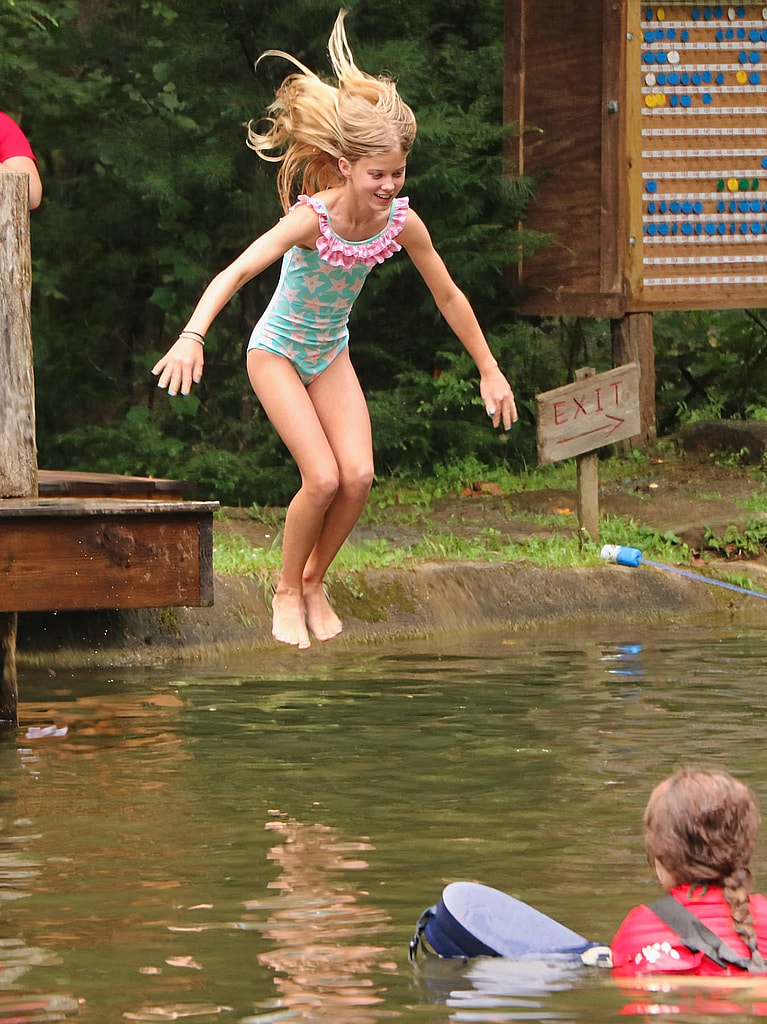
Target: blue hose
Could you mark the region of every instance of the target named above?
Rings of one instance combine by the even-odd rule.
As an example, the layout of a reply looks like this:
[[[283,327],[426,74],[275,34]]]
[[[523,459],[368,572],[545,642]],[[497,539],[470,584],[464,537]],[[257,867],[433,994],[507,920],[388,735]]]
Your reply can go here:
[[[643,565],[673,573],[692,580],[705,583],[739,593],[767,600],[767,594],[755,591],[733,584],[711,578],[672,566],[644,559],[642,553],[639,549],[625,546],[611,545],[603,545],[601,552],[601,558],[622,565],[636,567]]]
[[[743,594],[767,600],[767,594],[751,590],[737,585],[714,579],[709,578],[698,574],[671,566],[643,559],[642,564],[654,568],[675,573],[686,578],[706,583]]]

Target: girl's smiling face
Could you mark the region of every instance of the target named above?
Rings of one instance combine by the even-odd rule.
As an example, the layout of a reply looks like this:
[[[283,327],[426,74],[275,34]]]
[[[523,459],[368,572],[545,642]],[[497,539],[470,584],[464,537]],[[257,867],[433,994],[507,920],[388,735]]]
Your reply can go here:
[[[407,157],[403,150],[398,148],[387,153],[361,158],[353,163],[342,157],[339,161],[339,168],[349,184],[362,196],[369,197],[372,204],[379,209],[384,209],[389,206],[404,184],[406,173],[406,163]]]

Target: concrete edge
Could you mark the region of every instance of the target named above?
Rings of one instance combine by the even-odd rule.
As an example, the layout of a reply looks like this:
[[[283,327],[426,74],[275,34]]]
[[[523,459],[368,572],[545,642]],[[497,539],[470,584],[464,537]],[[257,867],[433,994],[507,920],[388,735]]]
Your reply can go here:
[[[487,628],[500,628],[516,631],[559,622],[685,622],[707,620],[767,623],[767,601],[647,567],[627,568],[610,564],[587,569],[545,569],[519,562],[506,564],[446,563],[419,565],[409,570],[374,570],[333,581],[330,594],[345,623],[345,631],[324,650]],[[19,615],[18,666],[60,668],[136,666],[212,662],[230,655],[277,649],[270,635],[270,616],[263,584],[247,579],[219,576],[215,580],[215,605],[209,608],[182,608],[56,613],[28,613]]]

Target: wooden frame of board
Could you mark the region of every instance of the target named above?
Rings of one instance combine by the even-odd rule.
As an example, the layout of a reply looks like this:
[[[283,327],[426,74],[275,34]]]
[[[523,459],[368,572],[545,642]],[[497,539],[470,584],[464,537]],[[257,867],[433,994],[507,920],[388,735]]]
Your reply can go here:
[[[767,8],[761,4],[698,4],[676,0],[506,0],[505,118],[520,129],[508,143],[509,173],[528,175],[537,182],[536,197],[522,226],[550,234],[553,242],[546,251],[523,259],[516,269],[522,311],[544,315],[620,316],[666,309],[738,308],[767,305]]]

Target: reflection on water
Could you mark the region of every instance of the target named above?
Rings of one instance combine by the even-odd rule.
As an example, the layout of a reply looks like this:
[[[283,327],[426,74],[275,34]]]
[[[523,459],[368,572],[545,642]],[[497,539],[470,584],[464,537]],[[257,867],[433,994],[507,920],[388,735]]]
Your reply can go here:
[[[419,966],[420,980],[449,1010],[448,1019],[452,1021],[485,1021],[506,1022],[520,1020],[574,1021],[578,1019],[571,1008],[559,1010],[551,1002],[552,994],[571,991],[584,982],[586,969],[567,958],[551,959],[545,962],[532,960],[517,962],[503,959],[478,958],[465,966],[430,959]]]
[[[263,934],[274,942],[276,947],[259,956],[260,963],[276,972],[274,982],[281,995],[269,1005],[290,1010],[283,1019],[336,1022],[349,1020],[362,1024],[379,1020],[373,1009],[384,1000],[380,988],[375,986],[370,974],[377,970],[396,971],[396,962],[385,959],[390,955],[387,947],[373,943],[388,931],[389,917],[381,910],[361,904],[360,898],[369,894],[357,891],[342,873],[362,871],[370,866],[359,854],[372,849],[369,842],[342,842],[332,828],[319,824],[307,825],[284,816],[266,824],[281,840],[269,851],[269,858],[280,866],[280,875],[268,887],[281,891],[280,901],[272,903]],[[247,910],[262,909],[264,900],[247,901]],[[264,1020],[261,1015],[247,1020]]]
[[[621,990],[625,1001],[623,1011],[624,1015],[653,1016],[673,1015],[675,1019],[700,1020],[727,1015],[767,1016],[767,978],[722,979],[708,978],[680,978],[660,977],[653,979],[639,979],[631,983],[625,980],[621,984]]]
[[[608,941],[629,907],[658,895],[642,853],[641,814],[651,786],[682,761],[723,765],[750,782],[767,814],[767,757],[764,751],[766,634],[757,628],[644,626],[618,636],[605,630],[476,635],[361,649],[334,648],[263,655],[256,661],[179,670],[26,674],[21,679],[21,730],[0,745],[0,1022],[67,1020],[84,1024],[193,1019],[259,1024],[281,1021],[373,1023],[399,1019],[418,1022],[550,1020],[580,1023],[673,1012],[678,1019],[700,1022],[723,1011],[760,1016],[767,1001],[759,988],[622,990],[605,971],[574,968],[571,963],[407,962],[407,945],[418,916],[452,879],[477,880],[512,893],[592,940]],[[757,883],[767,890],[767,859],[761,846],[754,865]]]

